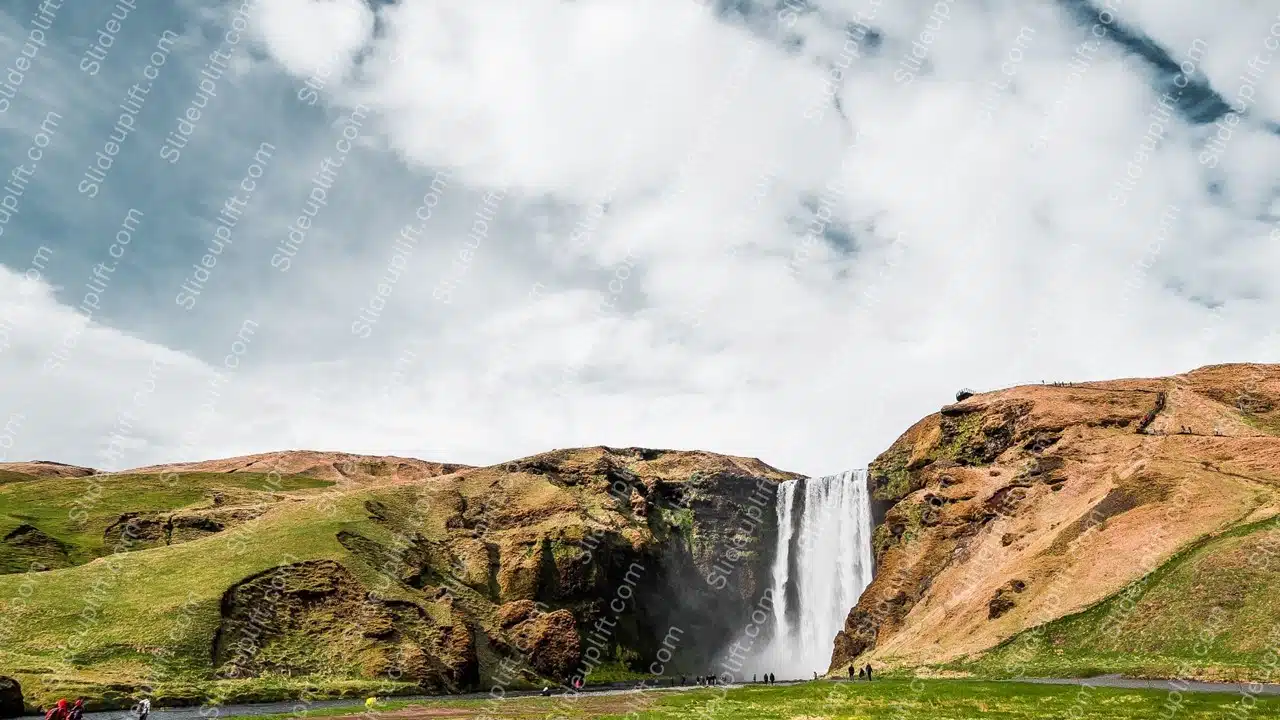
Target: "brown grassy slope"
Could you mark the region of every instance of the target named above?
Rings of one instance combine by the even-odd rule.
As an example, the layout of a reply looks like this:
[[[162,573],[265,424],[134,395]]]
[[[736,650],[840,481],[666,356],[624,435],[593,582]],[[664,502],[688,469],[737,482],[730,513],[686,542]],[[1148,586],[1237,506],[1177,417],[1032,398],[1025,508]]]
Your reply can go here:
[[[273,452],[197,462],[156,465],[121,471],[128,474],[155,474],[193,472],[243,472],[264,473],[277,472],[283,475],[301,475],[334,482],[341,486],[380,484],[419,481],[471,468],[467,465],[435,462],[391,456],[375,456],[323,451],[297,450]]]
[[[877,497],[895,502],[875,535],[877,574],[836,639],[831,671],[841,671],[854,659],[902,666],[941,662],[989,648],[1020,631],[1090,606],[1150,571],[1190,541],[1242,522],[1262,519],[1280,511],[1280,365],[1222,365],[1169,378],[1120,380],[1061,386],[1026,386],[978,395],[942,409],[911,427],[869,469]]]
[[[96,474],[100,471],[94,469],[49,461],[32,461],[28,462],[0,462],[0,475],[15,473],[37,477],[77,478]]]

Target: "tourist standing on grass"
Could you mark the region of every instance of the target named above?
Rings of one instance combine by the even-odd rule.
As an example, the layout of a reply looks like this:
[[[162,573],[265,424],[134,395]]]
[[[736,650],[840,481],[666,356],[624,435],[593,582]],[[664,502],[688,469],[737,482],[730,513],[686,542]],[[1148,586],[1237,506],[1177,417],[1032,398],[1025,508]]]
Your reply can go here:
[[[872,666],[868,663],[866,666],[866,676],[868,681],[872,681]]]

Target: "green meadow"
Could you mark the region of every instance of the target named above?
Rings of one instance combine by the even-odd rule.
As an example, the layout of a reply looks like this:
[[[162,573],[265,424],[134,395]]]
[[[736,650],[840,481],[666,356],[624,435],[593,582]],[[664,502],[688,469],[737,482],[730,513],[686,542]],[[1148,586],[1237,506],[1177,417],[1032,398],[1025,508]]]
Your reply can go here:
[[[1172,693],[1162,690],[1137,690],[988,681],[895,679],[870,682],[810,682],[789,686],[747,686],[731,689],[655,690],[614,694],[584,694],[575,699],[533,697],[416,703],[391,703],[378,706],[381,711],[395,711],[396,718],[494,718],[527,720],[554,718],[621,720],[856,720],[958,720],[973,719],[1026,720],[1052,718],[1111,720],[1205,720],[1232,717],[1255,719],[1280,718],[1280,697],[1257,697],[1234,693]],[[364,712],[363,705],[346,708],[329,708],[308,714],[321,717],[352,715]],[[294,716],[282,715],[259,720],[286,720]]]

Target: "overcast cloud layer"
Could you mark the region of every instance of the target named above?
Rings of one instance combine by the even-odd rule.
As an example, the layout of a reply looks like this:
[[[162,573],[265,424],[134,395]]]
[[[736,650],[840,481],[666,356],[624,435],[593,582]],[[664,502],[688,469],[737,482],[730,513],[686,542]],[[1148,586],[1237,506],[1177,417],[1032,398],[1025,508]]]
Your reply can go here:
[[[863,466],[912,423],[947,402],[958,388],[1176,373],[1209,363],[1275,360],[1280,300],[1280,0],[1109,0],[1109,5],[1037,1],[796,0],[702,4],[693,0],[284,0],[136,3],[19,0],[0,8],[0,324],[0,452],[6,460],[49,459],[111,469],[298,447],[486,464],[560,447],[596,445],[696,448],[755,457],[809,475]]]

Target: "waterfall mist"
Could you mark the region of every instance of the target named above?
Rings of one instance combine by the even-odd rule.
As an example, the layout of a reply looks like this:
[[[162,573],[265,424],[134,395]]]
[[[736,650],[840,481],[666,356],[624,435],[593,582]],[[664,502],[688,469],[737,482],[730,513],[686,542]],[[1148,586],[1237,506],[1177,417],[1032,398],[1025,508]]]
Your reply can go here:
[[[779,487],[776,507],[778,523],[777,542],[770,585],[773,597],[771,626],[753,641],[744,637],[743,644],[752,643],[752,653],[746,669],[748,673],[772,672],[780,678],[808,678],[815,671],[823,675],[828,668],[835,637],[864,588],[871,582],[873,567],[871,548],[872,516],[865,471],[855,470],[829,476],[789,481]]]

